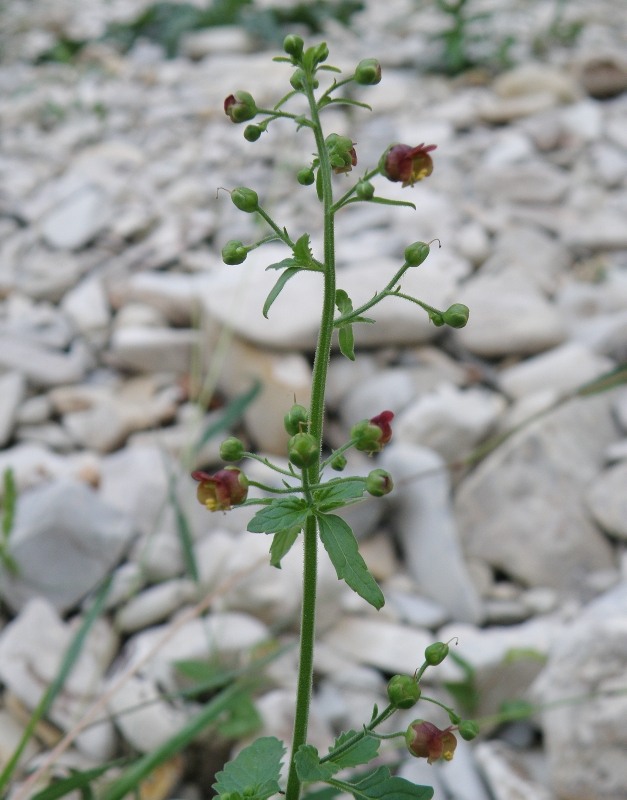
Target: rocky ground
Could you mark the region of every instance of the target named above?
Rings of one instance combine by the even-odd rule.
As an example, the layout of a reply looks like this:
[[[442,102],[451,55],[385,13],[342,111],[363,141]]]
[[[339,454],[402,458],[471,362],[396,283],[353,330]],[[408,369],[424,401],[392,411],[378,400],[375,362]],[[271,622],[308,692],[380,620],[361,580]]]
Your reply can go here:
[[[450,700],[443,683],[455,681],[474,697],[473,716],[487,718],[509,701],[529,700],[545,709],[517,722],[485,724],[478,742],[460,745],[451,764],[402,763],[401,774],[436,786],[436,798],[456,800],[619,800],[627,798],[627,575],[627,389],[607,379],[603,393],[581,388],[627,363],[627,10],[621,0],[570,1],[562,20],[551,2],[477,2],[486,64],[454,78],[426,70],[440,56],[444,17],[429,4],[389,0],[354,16],[349,30],[330,20],[325,32],[334,63],[349,70],[366,55],[381,59],[384,81],[362,95],[374,112],[328,113],[328,129],[354,138],[361,168],[372,167],[390,142],[437,143],[434,175],[411,190],[387,183],[380,192],[416,203],[417,210],[355,205],[337,222],[340,283],[357,303],[368,298],[397,267],[408,242],[438,238],[443,246],[403,281],[403,289],[438,307],[464,301],[472,311],[467,328],[443,333],[412,305],[390,300],[376,308],[377,324],[359,331],[356,364],[334,354],[330,370],[328,442],[338,445],[354,422],[390,407],[396,414],[393,442],[378,460],[396,477],[394,494],[350,511],[365,557],[384,589],[388,604],[377,614],[345,592],[323,560],[312,738],[323,747],[342,729],[360,726],[383,696],[389,674],[414,671],[428,642],[456,637],[462,664],[450,661],[426,676],[431,694]],[[239,268],[222,265],[219,250],[229,238],[252,241],[260,232],[218,187],[252,186],[280,224],[321,241],[315,194],[292,179],[311,152],[304,135],[278,124],[254,146],[223,116],[223,98],[241,87],[269,105],[285,91],[287,68],[270,60],[279,51],[237,26],[187,33],[175,59],[143,37],[126,54],[100,38],[110,23],[129,21],[147,2],[13,2],[4,8],[0,86],[0,471],[14,470],[19,505],[0,574],[0,768],[15,748],[30,713],[54,677],[96,586],[112,572],[105,613],[92,629],[74,672],[25,752],[10,797],[33,794],[25,775],[53,760],[55,775],[71,767],[88,768],[123,753],[153,751],[198,711],[198,704],[168,699],[182,684],[172,660],[216,658],[221,664],[241,664],[270,639],[286,647],[256,698],[263,731],[289,740],[295,676],[294,641],[300,594],[299,554],[287,558],[280,573],[266,565],[267,540],[245,532],[247,509],[209,516],[195,501],[190,469],[216,466],[220,436],[203,437],[234,399],[261,386],[234,429],[264,453],[285,456],[282,416],[294,399],[307,403],[320,287],[305,276],[290,283],[265,320],[259,311],[274,279],[263,267],[287,255],[275,244],[258,249]],[[148,797],[202,798],[232,744],[214,736],[198,768],[194,754],[171,761]],[[59,39],[91,41],[70,65],[39,60]],[[181,509],[187,520],[197,578],[181,544]],[[496,44],[513,36],[508,70],[495,60]],[[579,35],[565,36],[570,22],[583,22]],[[90,726],[79,727],[95,702]]]

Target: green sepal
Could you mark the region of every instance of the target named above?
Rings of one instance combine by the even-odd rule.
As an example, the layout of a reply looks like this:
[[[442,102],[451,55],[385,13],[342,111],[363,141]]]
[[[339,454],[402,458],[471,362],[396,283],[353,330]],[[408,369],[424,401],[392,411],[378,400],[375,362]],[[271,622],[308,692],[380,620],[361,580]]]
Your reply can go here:
[[[345,581],[349,587],[376,609],[380,609],[384,605],[385,600],[380,588],[368,570],[359,550],[353,531],[347,523],[337,515],[317,513],[320,538],[330,558],[339,579]]]
[[[296,267],[286,268],[280,276],[266,298],[262,311],[263,315],[267,320],[268,316],[268,313],[272,305],[279,295],[287,282],[289,280],[296,274],[301,271],[301,268]]]
[[[389,767],[379,767],[357,782],[350,784],[342,781],[342,788],[351,793],[358,800],[363,800],[367,798],[371,800],[429,800],[433,797],[434,791],[432,787],[418,785],[399,777],[391,777]]]
[[[279,499],[273,499],[270,503],[259,510],[248,523],[247,530],[254,533],[275,533],[296,527],[302,529],[311,511],[305,499],[294,497]]]
[[[311,745],[304,744],[300,746],[294,758],[297,773],[300,780],[304,783],[309,783],[321,781],[326,781],[339,771],[340,767],[334,763],[330,762],[320,763],[320,758],[317,749]]]
[[[271,796],[280,792],[279,780],[281,769],[282,758],[285,753],[285,746],[280,740],[274,737],[262,737],[243,749],[233,760],[227,763],[224,769],[216,774],[216,782],[212,787],[218,796],[233,792],[241,796],[245,795],[248,800],[266,800]]]
[[[361,498],[365,491],[366,480],[362,478],[349,480],[338,478],[332,480],[325,486],[319,489],[314,492],[314,499],[318,510],[322,512],[326,512],[346,505],[346,501]]]
[[[329,750],[329,761],[341,768],[349,768],[367,764],[378,755],[380,740],[372,736],[366,735],[357,741],[352,747],[335,757],[331,754],[337,749],[356,736],[359,732],[352,730],[339,735],[336,739],[333,745]]]
[[[289,551],[297,539],[301,529],[295,526],[278,532],[274,534],[270,550],[270,565],[281,570],[281,560]]]

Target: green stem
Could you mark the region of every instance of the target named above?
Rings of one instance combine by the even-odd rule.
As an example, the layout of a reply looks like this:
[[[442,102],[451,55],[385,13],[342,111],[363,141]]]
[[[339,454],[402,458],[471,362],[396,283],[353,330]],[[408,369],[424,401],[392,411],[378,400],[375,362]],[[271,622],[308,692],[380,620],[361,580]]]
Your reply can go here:
[[[375,305],[385,297],[399,294],[400,293],[391,291],[396,284],[411,265],[405,262],[402,267],[398,270],[382,291],[361,306],[335,319],[334,324],[336,326],[356,318]],[[406,297],[403,294],[398,296]]]
[[[335,256],[333,202],[331,167],[313,89],[313,75],[309,75],[307,82],[307,96],[311,112],[321,178],[324,220],[324,285],[323,306],[313,369],[309,432],[316,438],[320,454],[322,445],[326,384],[333,330],[333,321],[335,305]],[[304,537],[303,599],[301,622],[300,653],[296,708],[291,757],[286,792],[286,800],[299,800],[301,783],[296,770],[294,757],[299,748],[306,743],[312,687],[315,626],[317,566],[317,524],[313,515],[308,518],[305,528]],[[314,484],[319,481],[320,455],[316,463],[308,469],[309,484]]]
[[[379,725],[396,712],[396,707],[390,704],[364,728],[342,744],[320,759],[320,764],[332,760],[352,748],[367,735],[368,735]]]

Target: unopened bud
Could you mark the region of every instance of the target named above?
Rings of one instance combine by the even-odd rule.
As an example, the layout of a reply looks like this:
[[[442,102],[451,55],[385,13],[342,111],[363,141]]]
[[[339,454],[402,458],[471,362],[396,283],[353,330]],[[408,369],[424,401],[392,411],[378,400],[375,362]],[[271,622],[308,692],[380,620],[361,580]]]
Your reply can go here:
[[[370,200],[374,195],[374,185],[369,181],[359,181],[355,188],[356,196],[361,200]]]
[[[330,463],[331,468],[336,471],[340,472],[344,470],[347,464],[347,459],[343,454],[339,454],[332,459]]]
[[[254,142],[258,140],[263,132],[263,128],[260,126],[255,124],[247,125],[244,131],[244,138],[250,142]]]
[[[437,642],[428,646],[425,650],[425,660],[429,665],[434,666],[438,665],[444,661],[449,652],[449,644],[441,642]]]
[[[478,735],[479,731],[479,725],[475,722],[471,720],[465,720],[459,724],[458,729],[461,736],[464,740],[469,741],[473,739]]]
[[[463,304],[455,303],[443,312],[442,316],[444,323],[454,328],[462,328],[467,324],[469,317],[469,308]]]
[[[405,250],[404,255],[406,263],[411,266],[418,266],[424,262],[428,256],[430,251],[430,247],[429,244],[422,242],[415,242],[407,247]]]
[[[306,432],[309,417],[308,410],[302,405],[298,404],[294,404],[284,416],[284,426],[287,433],[293,436],[298,433]]]
[[[251,94],[245,91],[238,91],[227,97],[224,102],[224,110],[227,116],[235,123],[241,123],[249,120],[255,117],[258,112],[256,104]]]
[[[317,460],[319,453],[319,449],[317,441],[315,437],[308,433],[298,433],[291,437],[288,443],[288,458],[296,467],[305,468],[312,466]]]
[[[381,497],[390,493],[394,487],[393,481],[391,476],[386,470],[380,469],[375,469],[370,472],[366,478],[366,491],[374,497]]]
[[[361,85],[374,85],[379,83],[381,79],[381,66],[377,59],[371,58],[367,58],[359,62],[356,69],[354,78],[356,82]]]
[[[242,242],[237,240],[229,240],[222,250],[222,259],[226,265],[237,265],[243,263],[246,259],[249,250],[244,246]]]
[[[285,37],[283,44],[283,48],[286,53],[296,59],[299,59],[303,52],[304,42],[301,36],[290,34]]]
[[[315,179],[315,175],[313,169],[309,167],[305,167],[300,170],[297,174],[297,180],[299,184],[304,185],[310,185],[314,183]]]
[[[231,198],[233,203],[238,209],[247,213],[255,212],[259,206],[257,193],[252,189],[245,187],[240,187],[235,189],[231,193]]]
[[[229,437],[221,443],[220,450],[220,456],[224,461],[231,462],[239,461],[243,457],[244,449],[243,443],[237,437]]]
[[[401,709],[407,709],[413,707],[419,699],[421,694],[421,690],[417,682],[410,675],[395,675],[389,681],[387,687],[387,692],[390,703],[396,708]]]

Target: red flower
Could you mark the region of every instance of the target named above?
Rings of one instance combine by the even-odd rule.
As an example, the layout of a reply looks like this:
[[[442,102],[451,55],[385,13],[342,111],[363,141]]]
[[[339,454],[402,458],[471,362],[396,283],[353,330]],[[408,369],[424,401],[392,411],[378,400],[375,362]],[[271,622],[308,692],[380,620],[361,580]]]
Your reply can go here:
[[[206,506],[209,511],[228,510],[234,505],[239,505],[246,500],[248,492],[248,482],[245,475],[236,467],[227,467],[212,475],[203,471],[192,471],[192,479],[199,481],[197,496],[200,503]]]
[[[406,743],[410,753],[416,757],[427,758],[429,765],[440,759],[450,761],[453,757],[457,744],[456,738],[452,731],[452,726],[442,730],[431,723],[423,720],[415,720],[408,728],[406,734]]]
[[[379,445],[384,445],[388,443],[392,436],[392,429],[390,424],[395,414],[387,409],[374,417],[370,419],[370,423],[380,428],[382,434],[379,440]]]
[[[429,153],[435,149],[438,145],[427,145],[423,143],[415,147],[403,144],[395,144],[387,150],[382,159],[381,168],[383,174],[390,180],[394,182],[402,181],[403,186],[412,185],[430,175],[433,170],[433,162]]]
[[[364,420],[356,424],[351,430],[351,437],[354,441],[354,445],[357,450],[371,454],[380,452],[385,444],[389,442],[392,436],[392,429],[390,424],[395,415],[390,411],[384,411],[369,420]]]

